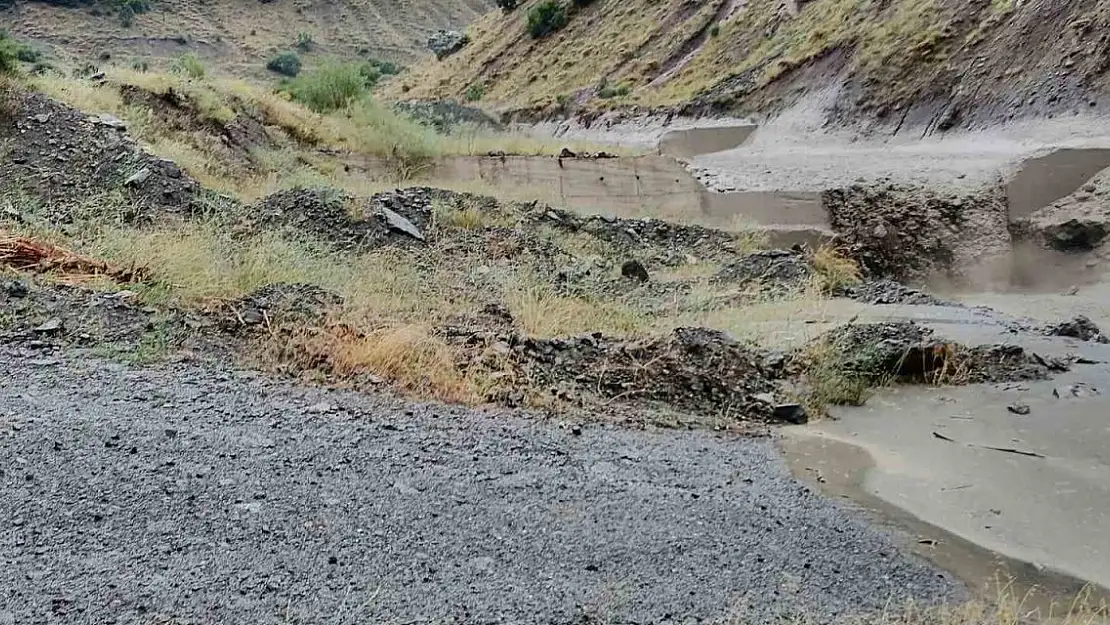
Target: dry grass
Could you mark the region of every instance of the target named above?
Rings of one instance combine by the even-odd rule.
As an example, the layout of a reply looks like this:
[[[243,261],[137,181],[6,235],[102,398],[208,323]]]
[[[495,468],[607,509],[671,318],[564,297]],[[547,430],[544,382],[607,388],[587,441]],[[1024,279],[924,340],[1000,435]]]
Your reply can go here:
[[[832,293],[841,288],[858,284],[861,280],[861,271],[858,263],[845,255],[842,251],[830,246],[822,246],[812,254],[811,261],[815,271],[818,282],[817,286],[825,293]]]
[[[493,151],[531,155],[555,154],[569,143],[513,133],[494,133],[464,126],[444,135],[368,98],[361,98],[340,110],[321,115],[281,95],[236,78],[218,77],[192,79],[185,76],[110,68],[106,84],[51,74],[33,78],[32,86],[85,112],[111,114],[128,122],[130,132],[152,153],[171,159],[207,187],[250,201],[281,188],[299,185],[328,185],[359,192],[370,186],[377,192],[404,180],[429,179],[435,159],[453,156],[483,155]],[[207,126],[224,127],[243,114],[258,119],[273,130],[262,145],[230,146]],[[133,86],[158,96],[171,92],[193,112],[192,129],[176,110],[167,114],[124,102],[120,87]],[[488,194],[522,199],[529,191],[520,187],[503,194],[491,186],[478,184]],[[435,181],[438,187],[475,186],[470,181]],[[602,146],[575,143],[576,150],[598,151]],[[350,164],[362,163],[371,171],[351,172]]]

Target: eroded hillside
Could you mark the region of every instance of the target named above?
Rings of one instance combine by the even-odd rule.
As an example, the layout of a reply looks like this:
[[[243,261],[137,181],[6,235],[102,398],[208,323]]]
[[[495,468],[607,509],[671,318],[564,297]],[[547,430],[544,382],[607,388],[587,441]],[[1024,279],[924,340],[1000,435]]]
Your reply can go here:
[[[270,54],[296,45],[302,32],[308,36],[300,42],[313,53],[323,56],[371,56],[408,64],[424,54],[428,34],[439,28],[460,28],[493,6],[484,0],[291,0],[247,1],[157,0],[145,3],[151,9],[130,19],[121,19],[120,11],[109,2],[83,2],[79,0],[0,0],[0,24],[16,36],[81,60],[96,62],[104,54],[127,61],[176,56],[189,51],[238,74],[260,72]]]
[[[437,98],[481,95],[482,103],[537,115],[552,115],[578,107],[593,110],[636,106],[690,112],[772,112],[797,101],[803,95],[832,87],[829,116],[838,124],[877,123],[883,126],[933,129],[993,122],[1016,117],[1070,114],[1104,107],[1110,63],[1110,4],[1096,0],[812,0],[804,3],[779,0],[632,0],[566,4],[566,26],[537,40],[526,31],[527,16],[543,0],[533,0],[510,12],[488,13],[470,27],[471,45],[453,57],[415,69],[397,89],[410,97]]]

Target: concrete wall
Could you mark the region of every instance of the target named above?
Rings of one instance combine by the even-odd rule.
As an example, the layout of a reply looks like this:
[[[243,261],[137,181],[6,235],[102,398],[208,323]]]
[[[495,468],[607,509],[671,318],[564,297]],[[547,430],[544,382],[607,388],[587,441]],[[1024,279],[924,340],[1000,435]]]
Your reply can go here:
[[[659,150],[661,154],[678,158],[686,158],[735,148],[743,144],[759,126],[754,125],[741,125],[682,129],[669,131],[663,134],[659,141]]]
[[[1046,206],[1074,192],[1103,169],[1110,167],[1110,149],[1092,148],[1067,148],[1056,150],[1042,156],[1025,160],[1005,186],[1011,220],[1021,219]]]

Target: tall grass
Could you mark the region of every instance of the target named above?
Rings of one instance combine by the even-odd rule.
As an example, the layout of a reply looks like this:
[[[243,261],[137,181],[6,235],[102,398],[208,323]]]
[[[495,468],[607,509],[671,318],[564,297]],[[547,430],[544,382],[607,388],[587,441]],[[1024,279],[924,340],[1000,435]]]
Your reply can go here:
[[[287,84],[286,88],[293,98],[317,113],[327,113],[345,108],[349,104],[363,95],[367,88],[367,80],[357,64],[330,62],[312,71],[303,73]]]

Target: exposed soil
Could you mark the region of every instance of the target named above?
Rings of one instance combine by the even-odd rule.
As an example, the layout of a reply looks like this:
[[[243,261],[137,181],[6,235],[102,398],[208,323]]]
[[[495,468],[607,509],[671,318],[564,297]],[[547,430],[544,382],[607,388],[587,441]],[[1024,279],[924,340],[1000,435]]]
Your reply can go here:
[[[822,198],[834,230],[851,256],[857,259],[868,274],[880,278],[890,278],[902,282],[928,279],[941,275],[957,282],[967,278],[966,270],[1009,252],[1008,212],[1004,198],[993,191],[972,195],[946,195],[915,187],[891,184],[883,186],[858,185],[824,192]]]
[[[35,92],[22,92],[14,101],[15,114],[0,119],[0,151],[6,155],[0,162],[0,176],[5,194],[31,198],[30,206],[9,202],[1,216],[18,219],[21,211],[33,211],[55,223],[71,223],[99,197],[119,193],[129,200],[130,206],[126,214],[116,216],[126,222],[149,220],[153,214],[162,212],[185,213],[194,207],[200,186],[172,162],[156,158],[143,152],[126,133],[123,123],[107,117],[89,116]]]

